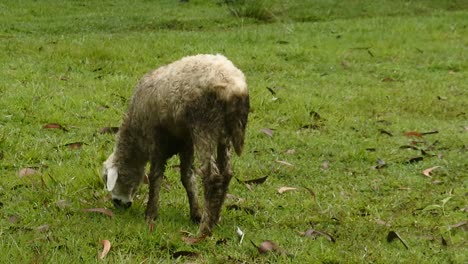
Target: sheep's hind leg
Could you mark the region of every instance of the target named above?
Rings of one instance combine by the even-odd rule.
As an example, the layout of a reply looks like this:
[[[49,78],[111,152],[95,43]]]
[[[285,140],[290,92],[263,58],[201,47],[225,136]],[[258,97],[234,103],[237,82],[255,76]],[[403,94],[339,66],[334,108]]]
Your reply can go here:
[[[180,168],[181,172],[181,180],[186,191],[189,203],[190,209],[190,216],[192,221],[199,223],[201,219],[201,214],[198,199],[198,193],[196,180],[195,176],[193,172],[193,163],[194,159],[193,152],[193,146],[189,146],[184,152],[180,153],[180,160],[181,164]]]
[[[215,226],[219,219],[221,211],[232,174],[230,170],[228,148],[223,144],[218,144],[217,158],[216,163],[210,155],[204,159],[202,168],[203,174],[204,196],[205,207],[199,231],[199,235],[211,235],[213,227]]]
[[[159,196],[161,183],[163,179],[166,161],[165,159],[152,159],[150,168],[149,181],[149,196],[146,210],[145,215],[146,221],[150,222],[155,219],[158,215],[159,200]]]

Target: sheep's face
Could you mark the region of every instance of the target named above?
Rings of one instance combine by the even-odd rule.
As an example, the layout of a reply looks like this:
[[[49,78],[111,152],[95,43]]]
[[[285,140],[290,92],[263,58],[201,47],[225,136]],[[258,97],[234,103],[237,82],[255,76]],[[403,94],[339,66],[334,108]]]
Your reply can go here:
[[[119,172],[118,168],[114,162],[114,154],[112,153],[107,160],[103,163],[103,167],[102,178],[106,186],[107,190],[111,192],[112,196],[112,202],[116,208],[121,208],[125,209],[129,208],[132,204],[133,198],[136,192],[137,186],[131,182],[125,182],[125,176],[123,172]]]

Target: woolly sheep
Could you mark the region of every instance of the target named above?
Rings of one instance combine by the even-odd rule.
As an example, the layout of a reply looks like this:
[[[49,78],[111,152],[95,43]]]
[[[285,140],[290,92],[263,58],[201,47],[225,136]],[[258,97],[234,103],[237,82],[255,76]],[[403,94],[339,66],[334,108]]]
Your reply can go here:
[[[230,163],[230,148],[233,147],[238,156],[243,150],[245,131],[250,106],[247,85],[243,73],[222,55],[196,55],[186,57],[150,72],[142,78],[135,90],[119,131],[114,151],[103,164],[103,179],[112,195],[113,206],[124,208],[130,207],[134,196],[144,177],[145,164],[150,163],[149,182],[149,197],[145,214],[146,220],[151,221],[157,217],[160,186],[162,181],[167,159],[174,155],[179,154],[181,179],[188,196],[191,220],[200,222],[199,235],[211,235],[214,226],[218,220],[232,174]],[[196,180],[193,170],[194,152],[201,166],[204,199],[203,210],[198,205]]]

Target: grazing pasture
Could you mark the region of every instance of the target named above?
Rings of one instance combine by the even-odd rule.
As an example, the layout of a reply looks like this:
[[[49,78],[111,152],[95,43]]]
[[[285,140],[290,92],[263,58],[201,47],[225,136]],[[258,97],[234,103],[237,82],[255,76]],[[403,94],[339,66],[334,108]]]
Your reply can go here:
[[[77,1],[6,1],[0,2],[0,263],[54,263],[67,262],[154,263],[467,263],[468,90],[468,3],[462,0],[370,1],[255,1],[251,0]],[[159,217],[151,226],[143,220],[149,186],[143,184],[129,210],[115,210],[100,176],[102,163],[112,151],[116,132],[138,79],[150,70],[185,56],[201,53],[223,54],[245,73],[249,87],[251,108],[243,156],[232,157],[233,177],[219,222],[209,239],[195,238],[198,226],[190,221],[188,202],[179,174],[179,159],[171,158],[161,189]]]

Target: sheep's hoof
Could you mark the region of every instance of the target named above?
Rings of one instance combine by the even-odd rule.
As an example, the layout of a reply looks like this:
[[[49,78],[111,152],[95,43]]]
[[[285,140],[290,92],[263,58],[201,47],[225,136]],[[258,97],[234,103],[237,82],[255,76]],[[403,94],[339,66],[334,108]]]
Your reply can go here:
[[[194,223],[198,223],[197,224],[201,222],[201,218],[202,218],[200,213],[198,211],[197,213],[191,214],[191,219]]]
[[[157,212],[152,210],[147,210],[145,214],[145,218],[146,222],[150,223],[151,222],[157,218]]]

